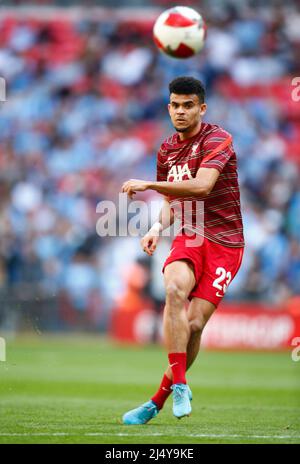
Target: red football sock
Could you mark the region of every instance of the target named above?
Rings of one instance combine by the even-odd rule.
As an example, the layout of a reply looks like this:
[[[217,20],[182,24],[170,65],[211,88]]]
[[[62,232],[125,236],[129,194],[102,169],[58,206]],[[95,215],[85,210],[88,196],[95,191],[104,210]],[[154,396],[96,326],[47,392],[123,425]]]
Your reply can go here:
[[[172,392],[171,387],[173,383],[174,382],[170,379],[165,375],[164,375],[159,388],[155,395],[150,399],[157,405],[158,409],[162,409],[163,406],[165,402],[169,396]]]
[[[173,376],[173,384],[181,383],[186,384],[185,371],[186,373],[186,362],[187,356],[186,352],[182,352],[184,353],[169,353],[168,357],[169,359],[169,363],[172,370]]]

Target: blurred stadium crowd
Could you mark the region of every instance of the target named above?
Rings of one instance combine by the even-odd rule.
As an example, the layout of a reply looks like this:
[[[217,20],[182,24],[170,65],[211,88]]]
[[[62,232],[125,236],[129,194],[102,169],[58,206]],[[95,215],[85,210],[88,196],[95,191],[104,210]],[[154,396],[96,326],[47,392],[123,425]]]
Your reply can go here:
[[[70,326],[81,320],[99,327],[124,291],[130,267],[133,263],[139,291],[158,302],[163,298],[160,285],[148,285],[161,277],[158,268],[142,256],[138,238],[100,238],[96,232],[96,206],[100,200],[116,200],[123,181],[129,178],[153,179],[155,175],[156,153],[162,139],[172,131],[166,108],[168,100],[168,82],[177,75],[192,75],[203,80],[207,88],[209,110],[204,120],[220,124],[233,134],[236,151],[238,155],[246,245],[244,263],[226,299],[268,301],[275,307],[300,292],[300,103],[292,100],[292,78],[300,75],[300,7],[297,1],[252,8],[243,1],[227,8],[206,3],[202,11],[208,23],[208,35],[205,50],[199,57],[186,61],[173,60],[158,53],[152,44],[151,31],[155,14],[115,16],[112,11],[101,19],[70,19],[64,15],[46,20],[36,17],[18,18],[11,15],[0,18],[0,73],[7,81],[7,101],[1,104],[0,131],[0,290],[2,302],[24,302],[55,301],[59,308],[59,320]],[[151,201],[152,193],[139,197]]]

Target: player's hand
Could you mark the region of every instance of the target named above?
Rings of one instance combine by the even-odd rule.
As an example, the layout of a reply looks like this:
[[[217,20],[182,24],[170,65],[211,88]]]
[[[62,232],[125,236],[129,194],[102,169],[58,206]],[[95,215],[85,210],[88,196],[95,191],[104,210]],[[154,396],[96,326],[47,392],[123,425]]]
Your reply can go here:
[[[135,179],[131,179],[123,183],[122,188],[122,192],[125,192],[132,199],[134,194],[138,191],[144,191],[148,189],[149,187],[149,182],[141,180]]]
[[[159,239],[159,235],[154,233],[152,233],[149,231],[141,240],[141,246],[144,252],[145,252],[150,256],[152,256],[155,250]]]

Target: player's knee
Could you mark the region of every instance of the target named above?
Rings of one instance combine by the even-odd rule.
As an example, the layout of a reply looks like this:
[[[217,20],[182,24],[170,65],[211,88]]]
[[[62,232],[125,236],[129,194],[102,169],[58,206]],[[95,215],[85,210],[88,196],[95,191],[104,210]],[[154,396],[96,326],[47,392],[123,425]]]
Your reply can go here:
[[[182,304],[185,301],[186,297],[186,293],[182,287],[179,283],[175,281],[172,281],[167,283],[166,288],[166,296],[167,300],[173,303],[178,303]]]
[[[191,319],[189,322],[190,329],[191,333],[196,334],[196,333],[201,334],[204,328],[205,324],[204,318],[200,316],[199,317]]]

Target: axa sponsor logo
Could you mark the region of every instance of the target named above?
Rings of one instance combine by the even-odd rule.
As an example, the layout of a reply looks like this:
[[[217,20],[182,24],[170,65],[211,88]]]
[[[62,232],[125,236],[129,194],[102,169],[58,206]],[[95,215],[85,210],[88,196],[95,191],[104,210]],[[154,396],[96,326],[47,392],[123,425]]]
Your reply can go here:
[[[192,175],[188,166],[188,162],[183,165],[176,165],[172,166],[168,174],[167,180],[170,181],[170,180],[175,181],[181,181],[185,179],[192,179]]]

